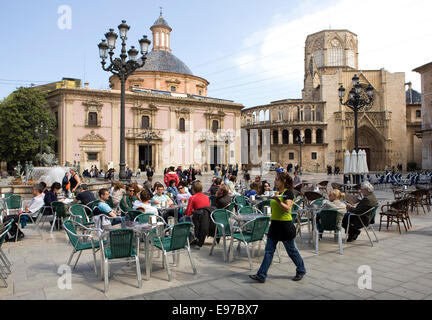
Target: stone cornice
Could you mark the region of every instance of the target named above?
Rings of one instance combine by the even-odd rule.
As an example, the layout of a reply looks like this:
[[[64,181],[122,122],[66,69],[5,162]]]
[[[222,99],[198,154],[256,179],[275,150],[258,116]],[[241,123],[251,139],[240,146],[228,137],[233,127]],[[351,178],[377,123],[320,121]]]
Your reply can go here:
[[[217,109],[223,108],[224,109],[230,109],[234,111],[240,111],[245,107],[242,105],[237,103],[220,101],[206,100],[198,100],[193,98],[189,98],[166,96],[149,93],[138,93],[126,92],[126,103],[129,104],[135,105],[137,101],[151,103],[167,103],[171,104],[173,103],[206,108],[210,106]],[[119,90],[94,90],[75,88],[59,88],[49,93],[47,99],[58,97],[58,96],[67,98],[69,100],[81,100],[86,101],[90,99],[97,99],[101,102],[112,103],[119,103],[121,95]]]

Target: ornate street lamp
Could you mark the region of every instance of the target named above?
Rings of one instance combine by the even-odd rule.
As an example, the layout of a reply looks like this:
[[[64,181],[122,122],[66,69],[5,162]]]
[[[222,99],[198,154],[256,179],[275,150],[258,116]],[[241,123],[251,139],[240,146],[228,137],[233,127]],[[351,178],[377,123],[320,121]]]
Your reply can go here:
[[[114,31],[114,29],[110,29],[108,33],[105,34],[106,40],[105,39],[98,45],[99,49],[99,55],[102,60],[101,64],[104,71],[110,72],[118,77],[121,83],[121,113],[120,144],[120,170],[119,174],[120,180],[126,180],[127,178],[125,170],[126,163],[125,162],[125,83],[128,77],[134,73],[137,69],[142,68],[145,64],[148,50],[151,43],[145,35],[139,42],[142,57],[138,60],[139,51],[132,46],[130,50],[126,52],[126,46],[127,34],[130,28],[123,19],[122,23],[118,26],[120,37],[122,41],[122,47],[120,57],[113,59],[115,46],[118,36]],[[108,56],[109,54],[110,65],[105,67]],[[129,61],[127,59],[129,55]]]
[[[297,137],[296,141],[300,146],[300,164],[299,169],[302,170],[302,146],[305,142],[305,137],[304,135],[300,133],[301,134]]]
[[[41,121],[39,127],[36,127],[35,130],[35,135],[39,137],[40,141],[40,153],[42,156],[43,148],[43,140],[48,137],[49,131],[48,126],[47,126],[42,122]]]
[[[354,111],[355,142],[355,150],[358,154],[358,112],[364,109],[372,107],[374,100],[374,88],[370,84],[364,89],[360,82],[360,78],[355,74],[352,80],[352,84],[353,88],[350,90],[348,99],[345,103],[343,100],[346,91],[342,84],[338,90],[339,92],[340,103],[346,106]]]

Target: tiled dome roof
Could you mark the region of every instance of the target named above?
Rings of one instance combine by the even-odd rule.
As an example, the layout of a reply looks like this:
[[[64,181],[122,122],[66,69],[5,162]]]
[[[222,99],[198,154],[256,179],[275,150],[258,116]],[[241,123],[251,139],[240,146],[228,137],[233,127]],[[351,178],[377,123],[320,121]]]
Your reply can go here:
[[[161,26],[167,27],[171,29],[171,28],[166,21],[162,16],[162,15],[157,19],[159,20],[156,20],[152,27]]]
[[[162,50],[154,50],[147,54],[147,59],[144,67],[137,70],[140,71],[155,71],[168,72],[182,74],[193,75],[192,71],[178,58],[170,52]]]
[[[408,89],[406,92],[406,104],[421,104],[421,94],[415,90],[412,89]]]

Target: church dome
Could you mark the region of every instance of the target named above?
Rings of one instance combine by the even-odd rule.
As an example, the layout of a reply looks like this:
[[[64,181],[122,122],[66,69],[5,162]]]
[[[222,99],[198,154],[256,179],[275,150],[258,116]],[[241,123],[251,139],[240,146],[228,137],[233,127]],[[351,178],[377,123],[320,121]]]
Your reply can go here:
[[[172,30],[171,28],[166,21],[162,16],[162,13],[160,16],[155,22],[151,28],[156,27],[166,27]]]
[[[406,104],[421,104],[421,94],[415,90],[414,90],[410,88],[406,92]]]
[[[146,62],[143,68],[138,69],[138,71],[156,71],[165,72],[176,73],[180,74],[193,75],[192,71],[186,66],[187,65],[170,52],[162,50],[154,50],[148,53]]]

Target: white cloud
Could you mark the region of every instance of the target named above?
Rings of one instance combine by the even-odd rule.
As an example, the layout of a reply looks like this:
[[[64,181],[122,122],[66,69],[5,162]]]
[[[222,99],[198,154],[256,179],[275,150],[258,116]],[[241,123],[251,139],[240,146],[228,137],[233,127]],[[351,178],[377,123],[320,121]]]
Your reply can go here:
[[[326,29],[347,29],[358,35],[359,43],[359,69],[379,69],[384,68],[391,72],[406,72],[406,82],[411,81],[415,89],[420,91],[420,76],[416,73],[411,72],[415,67],[431,62],[432,41],[432,32],[430,28],[430,12],[432,12],[432,1],[426,0],[366,0],[362,1],[348,0],[343,0],[314,13],[304,15],[297,19],[289,21],[282,12],[275,16],[269,27],[253,34],[244,41],[244,47],[252,46],[258,39],[262,39],[263,43],[255,48],[253,53],[249,52],[233,61],[244,73],[268,71],[265,76],[279,76],[283,73],[287,74],[286,79],[298,78],[299,85],[303,83],[304,55],[304,46],[307,35]],[[255,63],[245,63],[252,61]]]

